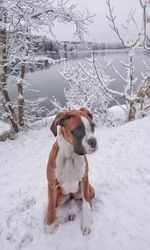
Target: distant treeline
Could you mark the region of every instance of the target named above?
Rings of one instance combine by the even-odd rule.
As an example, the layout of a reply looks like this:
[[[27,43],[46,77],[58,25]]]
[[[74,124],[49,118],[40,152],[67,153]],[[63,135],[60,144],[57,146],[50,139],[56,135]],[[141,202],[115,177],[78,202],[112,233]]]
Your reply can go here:
[[[121,44],[123,43],[116,42],[112,43],[104,42],[100,43],[96,42],[86,42],[84,45],[82,42],[78,41],[61,41],[51,40],[44,36],[35,36],[32,40],[33,42],[32,47],[32,51],[37,55],[41,55],[45,54],[49,57],[53,59],[58,59],[62,58],[75,59],[84,57],[88,55],[90,50],[92,51],[96,51],[103,50],[105,54],[105,50],[110,49],[122,49],[125,47]]]
[[[84,44],[79,41],[58,41],[50,40],[46,37],[36,37],[36,38],[34,41],[34,51],[38,53],[45,52],[45,53],[49,52],[60,53],[61,51],[72,52],[87,51],[88,49],[95,50],[114,49],[122,49],[123,47],[124,46],[120,43],[108,43],[102,42],[104,43],[90,42],[86,42],[86,44]]]

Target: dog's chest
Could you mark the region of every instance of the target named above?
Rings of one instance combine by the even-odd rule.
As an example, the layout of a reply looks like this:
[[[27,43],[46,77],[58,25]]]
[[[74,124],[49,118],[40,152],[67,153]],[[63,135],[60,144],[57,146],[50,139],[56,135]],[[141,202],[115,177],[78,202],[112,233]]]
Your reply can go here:
[[[80,156],[76,154],[72,155],[72,157],[67,158],[63,157],[63,156],[60,151],[56,159],[56,167],[55,174],[58,182],[64,190],[65,194],[78,192],[77,191],[79,190],[79,184],[83,177],[85,173],[85,161],[83,156]]]

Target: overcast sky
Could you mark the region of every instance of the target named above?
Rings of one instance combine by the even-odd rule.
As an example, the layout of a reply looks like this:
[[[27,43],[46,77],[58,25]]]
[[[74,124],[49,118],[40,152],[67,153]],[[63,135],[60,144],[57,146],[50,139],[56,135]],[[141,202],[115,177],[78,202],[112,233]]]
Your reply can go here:
[[[94,23],[89,26],[89,36],[84,37],[86,40],[102,42],[112,42],[117,41],[116,35],[115,34],[110,28],[106,16],[108,13],[108,8],[106,4],[105,0],[71,0],[74,4],[78,2],[78,7],[76,8],[81,11],[85,9],[86,7],[90,12],[91,13],[96,13],[96,15],[93,19]],[[131,8],[136,10],[135,14],[135,18],[138,24],[140,25],[141,15],[141,11],[139,3],[139,0],[111,0],[112,3],[115,8],[115,13],[117,16],[117,22],[120,28],[121,28],[121,24],[125,24],[129,14]],[[54,34],[56,35],[56,39],[59,40],[73,40],[72,36],[74,28],[73,25],[69,24],[64,25],[62,24],[56,24],[54,30]],[[128,30],[129,36],[130,38],[132,35],[134,39],[135,35],[136,37],[137,31],[135,27],[131,26],[129,32]],[[125,30],[121,29],[122,35],[127,37],[128,34],[125,34]]]

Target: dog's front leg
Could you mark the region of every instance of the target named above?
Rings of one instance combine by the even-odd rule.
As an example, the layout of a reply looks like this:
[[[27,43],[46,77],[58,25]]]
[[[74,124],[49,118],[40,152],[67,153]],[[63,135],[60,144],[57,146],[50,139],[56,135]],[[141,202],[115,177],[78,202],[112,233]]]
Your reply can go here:
[[[91,231],[92,218],[91,215],[91,208],[89,202],[87,202],[83,197],[82,206],[82,214],[81,223],[81,227],[83,234],[84,235],[88,235]]]
[[[46,218],[45,231],[45,232],[50,234],[54,233],[54,232],[56,228],[56,224],[55,220],[56,214],[56,204],[57,194],[57,190],[55,186],[56,185],[52,185],[48,184],[48,205]]]
[[[84,235],[88,235],[91,231],[92,218],[91,215],[91,207],[89,201],[86,196],[85,194],[86,190],[85,191],[86,187],[86,185],[83,180],[81,185],[82,201],[82,208],[81,227],[83,234]]]

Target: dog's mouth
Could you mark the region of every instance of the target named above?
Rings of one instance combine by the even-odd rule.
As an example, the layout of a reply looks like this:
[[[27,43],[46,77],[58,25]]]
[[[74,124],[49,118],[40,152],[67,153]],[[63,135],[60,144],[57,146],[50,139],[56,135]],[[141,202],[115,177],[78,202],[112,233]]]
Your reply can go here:
[[[89,154],[94,153],[96,150],[97,152],[98,146],[94,147],[96,148],[91,148],[91,151],[90,149]]]
[[[86,154],[91,154],[95,152],[96,150],[97,152],[98,147],[94,148],[90,148],[90,149],[86,151]]]

